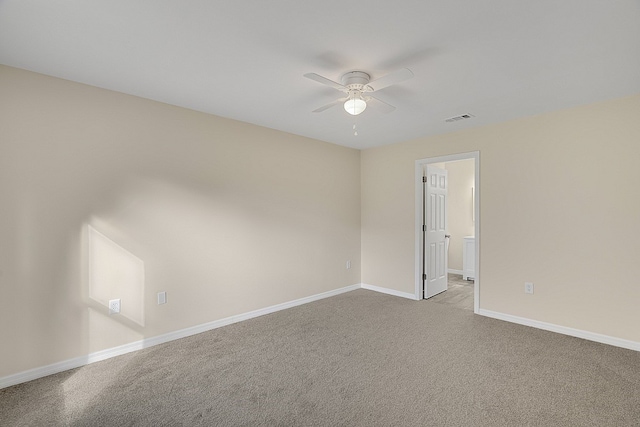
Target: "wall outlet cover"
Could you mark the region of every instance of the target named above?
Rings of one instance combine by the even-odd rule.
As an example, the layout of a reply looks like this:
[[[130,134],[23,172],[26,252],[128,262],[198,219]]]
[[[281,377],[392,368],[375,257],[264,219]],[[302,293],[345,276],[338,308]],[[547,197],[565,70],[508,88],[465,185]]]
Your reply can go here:
[[[109,309],[109,314],[115,314],[120,313],[121,305],[121,300],[119,299],[113,299],[109,301],[108,305]]]
[[[533,294],[534,292],[534,284],[531,282],[525,282],[525,293],[529,294]]]

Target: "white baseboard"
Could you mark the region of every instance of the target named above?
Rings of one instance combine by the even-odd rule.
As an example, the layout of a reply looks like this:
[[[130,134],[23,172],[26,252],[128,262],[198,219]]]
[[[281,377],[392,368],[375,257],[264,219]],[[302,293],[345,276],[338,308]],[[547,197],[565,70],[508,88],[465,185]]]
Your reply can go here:
[[[509,322],[523,325],[571,336],[609,345],[637,351],[640,351],[640,342],[637,342],[609,336],[558,325],[520,317],[501,313],[483,309],[480,309],[477,314]]]
[[[45,366],[32,369],[15,374],[0,378],[0,389],[79,367],[106,359],[211,330],[228,325],[279,311],[355,290],[360,288],[413,300],[417,299],[414,294],[362,283],[345,287],[315,295],[233,316],[134,342]],[[632,341],[529,319],[488,310],[480,309],[476,314],[509,322],[537,328],[632,350],[640,351],[640,342]]]
[[[463,270],[451,269],[447,269],[448,273],[453,274],[463,275]]]
[[[279,304],[195,326],[149,338],[108,349],[45,366],[32,369],[0,378],[0,389],[79,367],[92,363],[175,340],[204,332],[224,326],[283,310],[333,296],[361,288],[360,284],[353,285]]]
[[[406,298],[413,300],[416,300],[415,294],[399,291],[387,288],[366,284],[362,283],[361,288],[390,295]]]

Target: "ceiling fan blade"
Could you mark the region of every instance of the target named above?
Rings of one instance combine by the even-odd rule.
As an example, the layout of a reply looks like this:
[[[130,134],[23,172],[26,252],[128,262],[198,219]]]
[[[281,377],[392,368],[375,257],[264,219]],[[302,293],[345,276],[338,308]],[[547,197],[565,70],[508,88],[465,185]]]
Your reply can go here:
[[[403,68],[372,81],[367,84],[367,88],[371,88],[371,91],[377,91],[392,85],[402,82],[411,78],[414,76],[413,72],[407,68]]]
[[[392,112],[397,108],[389,104],[384,101],[380,100],[380,99],[370,95],[366,96],[368,102],[375,108],[384,113],[390,113]]]
[[[303,75],[306,77],[310,79],[338,90],[345,92],[349,91],[346,87],[341,84],[326,78],[315,73],[308,73]]]
[[[322,112],[330,108],[345,102],[348,98],[341,98],[343,99],[338,99],[328,104],[318,108],[312,111],[313,113],[317,113]]]

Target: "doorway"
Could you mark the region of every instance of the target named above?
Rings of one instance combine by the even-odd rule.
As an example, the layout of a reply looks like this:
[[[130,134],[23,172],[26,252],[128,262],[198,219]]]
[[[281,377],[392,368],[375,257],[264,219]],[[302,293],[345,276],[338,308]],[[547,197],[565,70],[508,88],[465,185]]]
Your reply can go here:
[[[425,244],[429,243],[429,238],[425,239],[425,224],[432,219],[426,211],[425,195],[423,179],[428,164],[431,169],[437,167],[449,169],[453,178],[459,181],[454,185],[449,187],[449,200],[453,201],[453,217],[454,223],[462,222],[451,236],[451,242],[447,241],[448,248],[447,252],[455,260],[447,271],[447,276],[454,277],[454,281],[460,277],[466,280],[470,267],[473,272],[473,285],[467,284],[473,287],[473,312],[478,313],[480,306],[480,270],[479,266],[480,252],[480,220],[479,216],[480,196],[479,152],[464,153],[416,160],[415,167],[416,201],[415,250],[415,298],[419,300],[425,298],[425,280],[434,275],[430,269],[435,264],[424,257],[430,255],[429,251],[425,249]],[[456,174],[462,174],[464,179],[456,179]],[[466,260],[462,267],[463,249]],[[455,200],[462,201],[463,205],[455,204]],[[447,292],[443,292],[437,298],[444,296]],[[451,233],[447,225],[447,234]],[[432,292],[427,296],[433,296]]]

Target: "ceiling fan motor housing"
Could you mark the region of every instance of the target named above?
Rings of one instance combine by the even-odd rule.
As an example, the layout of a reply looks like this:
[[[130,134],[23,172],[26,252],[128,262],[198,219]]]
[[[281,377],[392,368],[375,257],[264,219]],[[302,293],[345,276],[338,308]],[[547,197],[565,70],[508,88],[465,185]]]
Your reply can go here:
[[[352,71],[343,75],[341,79],[342,84],[346,87],[351,91],[366,91],[365,86],[369,83],[370,79],[370,75],[364,72],[358,71]]]

